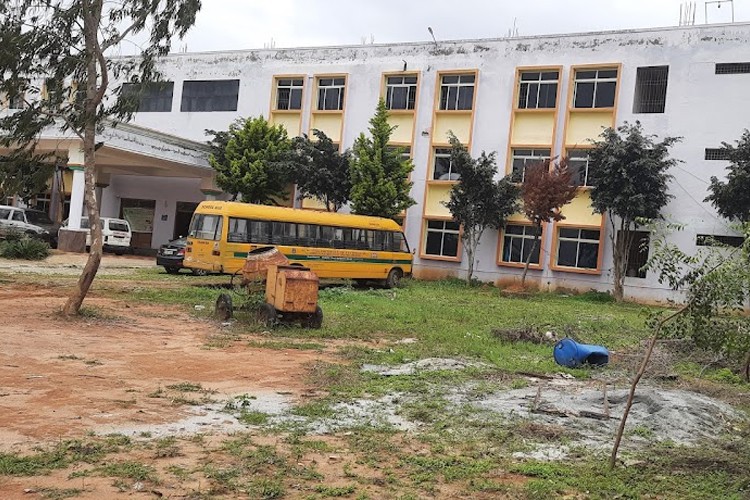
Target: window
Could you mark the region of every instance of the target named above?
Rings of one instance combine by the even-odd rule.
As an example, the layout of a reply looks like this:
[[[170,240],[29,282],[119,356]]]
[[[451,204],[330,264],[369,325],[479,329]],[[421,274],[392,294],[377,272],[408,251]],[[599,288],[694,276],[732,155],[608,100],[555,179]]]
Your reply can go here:
[[[17,93],[13,95],[8,99],[8,109],[13,110],[21,110],[25,108],[24,93]]]
[[[741,247],[744,243],[745,239],[741,236],[712,235],[698,234],[696,238],[696,246],[723,246],[737,248]]]
[[[445,148],[436,148],[434,155],[434,159],[433,180],[458,180],[461,176],[453,170],[453,164],[451,158],[451,149]]]
[[[390,110],[411,110],[415,109],[417,86],[417,75],[410,76],[388,76],[386,79],[386,107]]]
[[[503,234],[503,244],[501,258],[501,262],[514,263],[525,263],[534,246],[535,230],[534,226],[509,224],[505,228]],[[540,255],[541,239],[534,249],[530,262],[532,264],[539,264],[540,260]]]
[[[572,174],[571,180],[571,184],[575,186],[591,186],[588,179],[589,173],[589,161],[590,163],[589,152],[587,149],[574,149],[568,151],[568,167]]]
[[[557,259],[557,265],[561,266],[584,269],[597,269],[598,265],[598,258],[600,234],[599,230],[571,228],[559,228],[558,238]]]
[[[318,97],[317,110],[343,110],[343,106],[345,87],[345,77],[337,77],[335,78],[320,78],[318,81]]]
[[[512,149],[512,166],[511,181],[521,183],[524,181],[526,169],[530,166],[550,159],[551,149]]]
[[[11,212],[11,210],[9,209],[4,208],[0,208],[0,220],[6,220],[8,219]]]
[[[26,215],[27,221],[32,224],[39,224],[52,225],[53,223],[48,214],[42,211],[28,209],[25,211]]]
[[[557,95],[559,71],[525,72],[520,74],[518,109],[542,109],[555,108]]]
[[[127,83],[122,85],[122,94],[127,97],[136,100],[138,104],[137,108],[137,112],[171,112],[172,106],[174,82],[156,82],[146,84],[137,84]]]
[[[614,106],[616,92],[617,76],[617,69],[601,69],[597,70],[575,70],[574,108],[608,108]]]
[[[730,161],[729,150],[725,148],[705,148],[705,160],[714,161]]]
[[[212,240],[217,241],[221,239],[221,234],[222,216],[216,215],[196,214],[193,218],[190,229],[189,236],[197,239]]]
[[[129,226],[125,223],[121,222],[109,221],[109,229],[113,231],[116,231],[129,232]]]
[[[750,62],[741,62],[739,63],[717,63],[715,66],[715,74],[745,74],[750,73]]]
[[[650,233],[643,231],[634,231],[632,241],[628,253],[628,265],[626,271],[626,276],[629,277],[645,279],[647,276],[647,269],[642,269],[646,264],[648,260],[650,237]]]
[[[653,67],[637,67],[636,83],[633,113],[664,113],[665,109],[669,66],[657,66]]]
[[[12,219],[13,221],[26,222],[24,218],[23,212],[22,212],[18,210],[14,211],[12,215]]]
[[[289,79],[285,78],[276,80],[276,110],[301,110],[302,105],[303,79]]]
[[[427,230],[425,248],[425,255],[445,257],[458,257],[459,229],[459,223],[451,221],[442,221],[430,220],[427,224]]]
[[[236,111],[237,109],[239,90],[239,80],[215,80],[211,81],[184,81],[181,106],[181,112],[203,112],[226,111]]]
[[[473,105],[475,78],[475,74],[466,74],[462,75],[443,75],[441,79],[440,97],[439,110],[471,110]]]

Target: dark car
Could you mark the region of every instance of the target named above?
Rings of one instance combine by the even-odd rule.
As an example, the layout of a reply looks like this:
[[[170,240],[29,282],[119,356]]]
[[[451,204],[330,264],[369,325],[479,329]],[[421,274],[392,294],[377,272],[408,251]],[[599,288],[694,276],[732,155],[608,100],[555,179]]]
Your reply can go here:
[[[187,238],[181,237],[171,241],[161,246],[157,254],[156,262],[158,266],[163,266],[167,273],[173,274],[178,273],[183,266],[183,261],[187,244]]]

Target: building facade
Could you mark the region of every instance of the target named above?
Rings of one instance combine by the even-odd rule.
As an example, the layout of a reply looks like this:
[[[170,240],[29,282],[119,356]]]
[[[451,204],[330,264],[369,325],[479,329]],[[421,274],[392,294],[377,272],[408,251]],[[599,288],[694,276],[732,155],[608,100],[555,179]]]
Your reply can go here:
[[[415,276],[426,278],[464,276],[467,267],[460,242],[460,230],[443,204],[456,178],[447,151],[450,130],[476,155],[496,150],[500,175],[510,174],[516,182],[523,182],[524,166],[544,158],[569,156],[579,190],[573,202],[563,208],[564,221],[544,227],[541,247],[535,255],[528,280],[543,289],[611,289],[611,246],[606,218],[591,211],[587,173],[587,150],[604,128],[638,120],[651,135],[684,137],[671,154],[683,162],[674,170],[670,191],[674,198],[664,211],[665,217],[686,227],[670,236],[684,251],[695,252],[706,235],[735,237],[729,225],[704,201],[710,176],[722,176],[727,163],[719,154],[722,141],[734,142],[750,124],[750,23],[530,37],[314,48],[256,50],[174,54],[160,60],[166,82],[149,90],[131,124],[194,141],[206,141],[205,129],[224,130],[237,118],[261,115],[286,127],[291,136],[321,129],[344,149],[366,128],[379,98],[384,98],[390,110],[394,144],[403,147],[414,161],[412,197],[418,202],[405,213],[405,233],[415,253]],[[519,213],[503,231],[487,231],[477,252],[476,277],[503,285],[517,281],[531,242],[530,223]],[[661,300],[670,295],[653,274],[638,271],[649,254],[634,248],[625,289],[626,296],[642,300]],[[150,198],[180,189],[172,179],[122,179],[122,189]],[[314,200],[295,201],[296,206],[313,209],[322,207]]]

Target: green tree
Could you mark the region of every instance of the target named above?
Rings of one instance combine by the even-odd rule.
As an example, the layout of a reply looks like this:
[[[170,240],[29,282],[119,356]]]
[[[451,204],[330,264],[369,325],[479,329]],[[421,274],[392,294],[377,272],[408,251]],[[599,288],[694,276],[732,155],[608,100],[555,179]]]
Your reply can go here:
[[[746,222],[750,221],[750,131],[745,129],[736,147],[726,143],[722,143],[724,151],[730,163],[727,169],[726,181],[721,181],[716,177],[712,175],[709,189],[710,194],[704,201],[710,202],[724,218]]]
[[[47,154],[38,155],[30,154],[26,149],[12,151],[6,155],[0,155],[0,199],[4,200],[10,196],[17,195],[26,201],[36,195],[43,192],[47,189],[47,184],[54,171],[54,165],[45,160],[49,158]]]
[[[76,287],[63,308],[63,314],[76,315],[98,271],[102,253],[102,233],[95,191],[95,150],[97,133],[108,119],[127,120],[134,110],[134,99],[123,98],[120,86],[111,86],[111,79],[140,84],[158,80],[160,74],[154,69],[155,58],[169,53],[173,37],[181,38],[194,23],[201,4],[200,0],[172,0],[165,2],[146,0],[17,0],[0,2],[0,91],[12,98],[24,97],[24,108],[0,119],[0,132],[2,145],[26,152],[30,159],[40,159],[35,146],[40,135],[46,128],[58,128],[77,136],[81,141],[84,154],[85,202],[92,238],[91,251]],[[111,59],[105,55],[112,52],[128,37],[140,33],[146,35],[138,57]],[[41,99],[41,81],[46,88],[45,98]]]
[[[352,211],[357,214],[394,218],[416,202],[409,196],[412,184],[408,178],[414,167],[411,159],[404,157],[402,149],[389,146],[390,138],[395,127],[389,125],[385,101],[381,98],[378,103],[375,115],[370,119],[369,138],[362,133],[355,141],[350,166],[352,187],[351,192],[351,201]]]
[[[451,160],[453,167],[460,177],[451,189],[449,202],[444,203],[454,218],[462,227],[461,237],[466,251],[468,261],[467,282],[472,282],[474,271],[476,250],[483,234],[487,228],[499,229],[504,227],[508,217],[518,211],[518,198],[520,190],[507,176],[496,181],[495,177],[497,173],[496,156],[494,152],[488,155],[484,152],[476,159],[472,158],[468,151],[460,142],[454,134],[450,133],[449,138],[451,146]]]
[[[633,243],[638,220],[653,220],[661,217],[661,211],[672,197],[668,192],[668,183],[673,177],[667,172],[680,161],[669,157],[669,149],[682,138],[668,137],[657,143],[656,136],[645,134],[639,121],[632,125],[626,122],[616,129],[608,128],[601,133],[601,140],[593,142],[594,148],[589,151],[589,181],[593,186],[591,193],[592,204],[595,211],[606,215],[610,225],[610,237],[613,247],[613,260],[614,296],[620,302],[623,298],[623,287],[629,259],[629,251]]]
[[[289,195],[286,189],[292,181],[293,162],[292,144],[283,125],[272,125],[261,116],[255,118],[239,119],[232,124],[227,132],[206,131],[215,135],[209,143],[214,150],[208,160],[217,173],[216,178],[217,185],[235,199],[241,195],[243,202],[261,204],[275,204]],[[223,155],[220,149],[224,145]]]
[[[576,196],[576,187],[571,185],[572,174],[567,165],[567,158],[554,163],[550,159],[533,165],[526,169],[524,180],[521,190],[523,212],[532,223],[534,228],[534,243],[526,259],[520,285],[524,286],[531,259],[538,246],[543,224],[565,219],[560,209]]]
[[[689,338],[699,347],[718,353],[729,363],[742,363],[741,370],[746,380],[750,380],[750,321],[744,312],[750,293],[750,268],[747,264],[750,259],[750,224],[745,223],[739,230],[746,236],[742,247],[733,249],[710,247],[695,254],[686,254],[678,246],[668,242],[666,231],[655,238],[652,255],[646,266],[658,273],[660,283],[666,282],[672,289],[683,292],[684,302],[679,309],[666,311],[661,309],[652,312],[648,321],[653,332],[636,374],[633,378],[621,421],[617,431],[609,463],[610,468],[614,468],[619,448],[638,384],[645,372],[657,341],[662,337]]]
[[[297,188],[300,198],[316,198],[325,204],[327,211],[336,212],[342,208],[349,200],[351,189],[350,170],[350,151],[340,153],[339,149],[325,133],[316,129],[312,132],[317,140],[311,140],[306,136],[294,138],[293,145],[298,166],[296,176]]]

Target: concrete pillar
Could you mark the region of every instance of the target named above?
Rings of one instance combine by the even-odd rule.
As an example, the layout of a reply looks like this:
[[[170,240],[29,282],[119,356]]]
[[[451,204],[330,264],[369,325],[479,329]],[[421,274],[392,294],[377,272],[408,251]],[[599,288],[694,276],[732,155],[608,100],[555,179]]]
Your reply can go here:
[[[205,200],[216,200],[222,193],[221,189],[216,186],[215,182],[215,178],[213,177],[206,177],[201,180],[200,188],[201,192],[206,196]]]
[[[81,220],[83,213],[83,205],[85,194],[85,182],[83,153],[78,146],[72,146],[68,153],[68,168],[73,171],[73,178],[71,190],[71,198],[70,211],[67,228],[61,228],[58,234],[58,248],[63,251],[83,253],[85,251],[86,243],[86,235],[89,230],[81,230]]]
[[[69,219],[68,226],[71,229],[81,229],[81,220],[83,213],[83,206],[85,194],[85,182],[83,152],[76,145],[69,150],[68,166],[73,172],[73,178],[71,190],[71,198]]]

